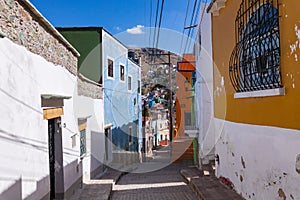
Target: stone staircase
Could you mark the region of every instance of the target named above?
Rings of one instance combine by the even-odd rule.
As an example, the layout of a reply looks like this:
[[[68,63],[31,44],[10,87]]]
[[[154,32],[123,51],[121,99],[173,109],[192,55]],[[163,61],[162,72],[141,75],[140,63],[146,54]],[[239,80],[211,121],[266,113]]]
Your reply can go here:
[[[172,142],[172,149],[171,158],[172,162],[177,164],[181,164],[186,166],[195,165],[194,160],[194,155],[193,138],[178,138]]]

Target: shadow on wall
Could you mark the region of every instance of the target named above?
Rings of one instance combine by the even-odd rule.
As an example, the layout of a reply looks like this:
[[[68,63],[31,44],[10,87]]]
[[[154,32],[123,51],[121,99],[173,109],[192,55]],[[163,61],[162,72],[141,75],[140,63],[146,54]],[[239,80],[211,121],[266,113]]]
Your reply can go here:
[[[98,173],[102,170],[104,170],[103,168],[103,164],[105,161],[105,137],[104,133],[93,131],[91,131],[91,154],[90,167],[91,177],[95,176],[94,175],[93,173]],[[95,172],[93,171],[98,170],[98,172]],[[99,172],[99,167],[101,168]]]
[[[135,121],[121,127],[115,128],[112,129],[112,142],[118,149],[119,150],[132,151],[130,152],[138,151],[138,120]],[[131,137],[130,134],[130,126],[131,128]]]
[[[27,200],[39,199],[43,198],[46,195],[45,193],[44,196],[41,196],[41,192],[46,190],[45,187],[45,186],[49,188],[47,194],[51,191],[50,190],[50,186],[49,181],[50,183],[49,176],[49,175],[45,177],[38,181],[37,180],[36,186],[36,190],[31,194],[24,199]],[[20,191],[20,194],[22,194],[22,191]],[[1,195],[0,198],[1,200]]]
[[[12,133],[2,129],[0,129],[0,134],[1,132],[0,138],[1,140],[20,145],[23,145],[27,147],[36,149],[44,152],[48,152],[48,144],[44,142],[41,142],[41,141],[28,138],[19,136],[17,133]]]
[[[39,180],[32,180],[20,179],[16,180],[14,184],[0,194],[0,199],[3,200],[21,200],[22,198],[22,182],[36,182],[35,185],[36,186],[35,191],[25,198],[25,200],[30,200],[41,199],[49,195],[50,191],[50,179],[48,174],[47,176],[46,176]],[[75,171],[77,176],[79,177],[78,179],[74,181],[65,194],[65,196],[69,197],[74,193],[77,188],[75,183],[79,182],[78,183],[78,187],[82,185],[82,163],[77,163],[77,160],[76,160],[64,167],[64,171],[66,175],[70,174]],[[9,180],[10,179],[4,179],[7,181],[13,181],[13,179]],[[0,178],[1,182],[2,178]],[[47,187],[49,188],[44,188]]]
[[[15,183],[6,190],[0,194],[0,199],[3,200],[12,200],[10,199],[21,200],[22,198],[22,180],[21,178],[17,180],[16,179]],[[0,181],[3,181],[3,179],[4,178],[0,178]],[[4,181],[12,181],[7,179],[6,179]]]

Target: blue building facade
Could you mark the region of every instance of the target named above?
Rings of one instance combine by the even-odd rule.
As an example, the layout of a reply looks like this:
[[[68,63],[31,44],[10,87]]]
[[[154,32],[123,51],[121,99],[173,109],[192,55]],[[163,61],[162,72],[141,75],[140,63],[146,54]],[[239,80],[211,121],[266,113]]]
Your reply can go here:
[[[128,48],[103,29],[102,36],[102,58],[103,74],[104,94],[105,126],[111,126],[113,149],[116,151],[134,151],[138,152],[141,148],[142,124],[141,117],[142,119],[141,106],[141,91],[140,87],[141,83],[141,70],[137,59],[128,57]]]
[[[140,59],[136,59],[126,46],[104,29],[101,27],[80,27],[76,28],[59,28],[59,30],[76,48],[80,52],[81,56],[79,60],[79,67],[78,71],[86,77],[95,82],[102,84],[103,88],[104,112],[104,122],[103,126],[106,137],[110,139],[113,151],[117,152],[121,151],[140,152],[142,144],[142,120],[141,97],[141,69],[138,63]]]

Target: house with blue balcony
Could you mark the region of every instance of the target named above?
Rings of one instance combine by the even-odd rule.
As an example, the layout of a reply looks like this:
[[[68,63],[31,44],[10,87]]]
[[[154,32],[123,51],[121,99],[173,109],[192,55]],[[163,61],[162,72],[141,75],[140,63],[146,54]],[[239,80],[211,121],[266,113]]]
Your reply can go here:
[[[139,60],[132,51],[129,51],[127,47],[102,27],[77,27],[73,28],[57,28],[81,54],[78,69],[79,72],[89,79],[102,85],[103,89],[104,111],[104,122],[103,126],[105,135],[109,140],[113,154],[112,158],[108,159],[105,163],[116,162],[120,162],[124,164],[129,164],[138,160],[142,144],[142,127],[141,88],[141,68],[139,64]]]

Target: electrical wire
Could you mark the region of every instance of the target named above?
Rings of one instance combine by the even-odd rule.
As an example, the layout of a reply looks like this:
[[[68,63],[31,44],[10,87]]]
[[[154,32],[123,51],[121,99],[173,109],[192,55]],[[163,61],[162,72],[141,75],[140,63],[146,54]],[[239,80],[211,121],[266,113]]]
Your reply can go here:
[[[158,31],[156,43],[156,50],[158,47],[158,45],[160,33],[161,26],[163,13],[164,4],[164,0],[162,0],[160,13],[160,17],[159,22]]]
[[[195,14],[194,20],[192,24],[192,26],[197,24],[197,22],[200,10],[201,5],[203,0],[202,0],[200,1],[199,1],[196,11],[196,16]],[[188,40],[188,49],[190,49],[191,42],[192,42],[195,30],[196,27],[192,28],[190,29],[192,29],[190,38],[192,39]],[[205,2],[205,6],[206,8],[206,4]]]
[[[198,26],[199,28],[198,27],[197,37],[199,37],[199,44],[197,45],[201,45],[201,34],[202,28],[201,28],[205,12],[206,12],[206,8],[207,8],[209,2],[208,0],[203,0],[201,1],[202,3],[200,4],[204,3],[202,2],[205,1],[205,4],[202,11],[201,12],[201,16],[199,20]],[[201,48],[200,46],[200,50],[201,52]]]
[[[179,55],[181,53],[183,42],[184,35],[186,24],[188,13],[190,2],[190,0],[188,0],[188,3],[187,4],[185,18],[183,28],[182,34],[180,47],[179,51]]]
[[[196,11],[197,1],[199,0],[195,0],[194,3],[193,8],[192,15],[190,23],[190,27],[193,25],[194,17]],[[189,38],[190,40],[191,28],[189,28],[188,33],[187,40],[185,45],[184,52],[185,53],[187,48],[188,42]]]
[[[152,47],[154,48],[156,36],[156,31],[158,19],[159,6],[160,0],[157,0],[156,13],[154,31],[153,43]]]
[[[149,32],[149,48],[151,44],[152,29],[152,10],[153,0],[150,0],[150,17]]]

